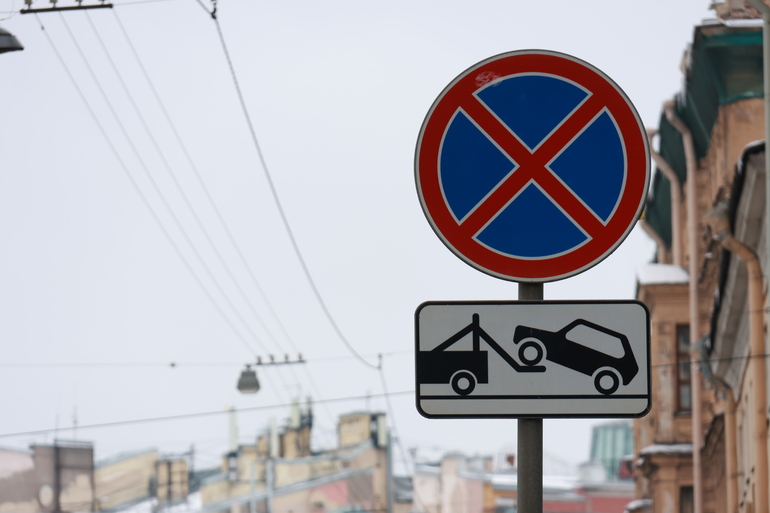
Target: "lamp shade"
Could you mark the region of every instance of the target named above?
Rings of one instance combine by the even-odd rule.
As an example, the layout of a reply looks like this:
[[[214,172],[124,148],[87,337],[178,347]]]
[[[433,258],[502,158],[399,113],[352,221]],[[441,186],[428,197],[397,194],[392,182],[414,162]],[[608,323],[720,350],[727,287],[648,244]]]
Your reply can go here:
[[[243,370],[238,381],[237,388],[242,393],[256,393],[260,389],[260,385],[256,375],[256,372],[249,367],[251,366],[247,366],[247,368]]]
[[[24,49],[23,45],[19,41],[15,36],[6,30],[0,27],[0,53],[4,53],[14,51],[19,51]]]

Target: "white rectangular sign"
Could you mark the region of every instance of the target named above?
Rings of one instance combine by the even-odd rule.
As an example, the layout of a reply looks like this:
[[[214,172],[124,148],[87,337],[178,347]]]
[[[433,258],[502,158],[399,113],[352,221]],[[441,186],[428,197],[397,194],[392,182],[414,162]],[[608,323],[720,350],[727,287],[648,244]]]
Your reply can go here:
[[[416,399],[418,411],[427,418],[607,417],[642,417],[649,411],[651,404],[649,341],[649,313],[644,304],[636,301],[551,301],[529,302],[478,301],[474,302],[425,302],[416,310]]]

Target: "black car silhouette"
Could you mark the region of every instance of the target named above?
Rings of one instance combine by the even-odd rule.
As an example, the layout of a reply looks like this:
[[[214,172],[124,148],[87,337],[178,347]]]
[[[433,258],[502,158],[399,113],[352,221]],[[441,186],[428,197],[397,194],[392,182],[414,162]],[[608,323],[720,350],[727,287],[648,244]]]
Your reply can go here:
[[[605,395],[610,395],[618,389],[622,378],[623,385],[628,385],[639,370],[627,337],[622,334],[583,319],[578,319],[557,332],[553,332],[525,326],[518,326],[514,333],[514,343],[519,345],[518,353],[519,359],[524,365],[533,366],[545,359],[594,378],[594,385],[599,392]],[[571,340],[570,334],[576,327],[584,327],[609,336],[619,342],[623,355],[618,358]]]

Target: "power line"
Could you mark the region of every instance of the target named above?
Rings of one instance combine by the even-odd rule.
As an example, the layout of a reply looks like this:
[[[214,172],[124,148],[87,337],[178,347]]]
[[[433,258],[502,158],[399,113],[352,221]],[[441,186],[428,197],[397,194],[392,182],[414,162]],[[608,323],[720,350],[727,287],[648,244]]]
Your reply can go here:
[[[108,107],[115,121],[126,140],[157,195],[169,213],[175,225],[197,257],[206,273],[237,317],[250,333],[255,341],[266,351],[264,345],[254,332],[227,295],[187,233],[156,181],[127,131],[93,69],[64,17],[60,11],[59,16],[79,54]],[[255,355],[256,353],[250,346],[249,347]],[[118,73],[118,77],[122,79]]]
[[[268,167],[259,144],[253,124],[247,108],[227,45],[216,13],[217,5],[217,0],[213,0],[213,10],[210,14],[215,24],[221,45],[223,49],[243,114],[246,120],[253,144],[257,153],[260,164],[266,178],[271,194],[295,254],[299,262],[308,283],[325,316],[338,337],[352,354],[363,364],[374,369],[379,368],[364,359],[353,347],[341,331],[330,312],[318,290],[301,253],[278,196]]]
[[[217,259],[258,322],[280,350],[275,338],[261,317],[241,286],[202,222],[196,210],[181,185],[176,174],[171,167],[157,140],[137,104],[105,43],[94,24],[90,15],[85,10],[85,16],[122,88],[140,121],[145,132],[149,138],[172,182],[179,193],[188,209],[191,213],[197,226],[212,249]]]
[[[168,231],[161,221],[157,213],[141,189],[100,121],[73,75],[39,17],[36,13],[34,14],[47,40],[83,103],[118,163],[157,225],[195,281],[223,319],[237,337],[250,352],[254,353],[253,349],[239,331],[201,280]]]
[[[235,367],[243,365],[243,361],[221,362],[202,362],[180,361],[170,361],[168,362],[14,362],[0,362],[0,368],[27,367],[40,367],[44,368],[57,367],[168,367],[172,368],[183,367]],[[314,358],[309,360],[303,356],[303,363],[312,365],[319,363],[323,364],[343,360],[348,360],[355,357],[349,354],[346,355]],[[384,353],[370,354],[366,354],[362,356],[376,357],[379,355],[386,357],[408,354],[413,354],[413,350],[403,350]]]
[[[246,270],[252,282],[284,336],[295,352],[299,352],[268,298],[235,238],[211,194],[191,156],[187,147],[178,131],[140,57],[115,8],[112,12],[117,23],[160,109],[187,161],[208,202],[215,214],[229,241],[235,250],[240,261]]]
[[[287,331],[264,292],[212,197],[166,108],[123,24],[115,10],[113,10],[116,21],[144,76],[165,118],[219,221],[261,296],[289,344],[296,350],[296,346]],[[192,212],[199,227],[214,250],[221,263],[258,320],[274,343],[280,348],[278,342],[261,318],[241,287],[205,228],[165,157],[158,143],[128,88],[114,60],[90,17],[88,21],[124,90],[128,98],[168,172],[190,211]],[[256,341],[261,344],[260,340],[250,328],[218,283],[199,254],[179,222],[145,166],[145,171],[177,223],[177,227],[180,229],[208,272],[210,277],[235,313]],[[321,392],[312,376],[308,371],[308,377],[311,387],[320,398]],[[288,386],[282,373],[278,373],[286,388]],[[296,381],[300,381],[294,370],[290,370]],[[97,78],[89,66],[94,81],[99,85]],[[106,102],[110,103],[104,91],[100,87]],[[137,158],[141,159],[136,148],[132,145]],[[329,418],[333,417],[326,407]],[[113,109],[113,114],[119,122],[117,115]],[[123,134],[129,139],[125,129]],[[82,58],[88,63],[81,51]],[[74,40],[74,36],[70,31],[70,35]]]
[[[394,411],[392,407],[388,391],[382,363],[382,357],[380,354],[378,364],[378,368],[381,380],[384,395],[389,416],[391,419],[392,426],[395,436],[388,442],[392,444],[394,438],[399,447],[402,459],[408,473],[409,460],[407,459],[406,452],[400,438]],[[416,494],[419,501],[424,504],[419,494],[415,488],[412,493]],[[393,469],[390,467],[389,472],[393,475]],[[412,462],[412,470],[414,470],[414,462]],[[395,493],[395,491],[391,489],[391,493]],[[392,445],[390,449],[392,452]]]
[[[38,435],[50,433],[56,431],[63,431],[76,429],[80,430],[89,429],[114,427],[135,424],[186,419],[229,414],[232,412],[243,413],[261,411],[287,407],[291,404],[279,404],[241,408],[165,416],[109,422],[86,425],[71,426],[64,428],[54,428],[30,431],[12,433],[0,434],[0,438],[6,438],[20,436]],[[376,394],[374,395],[352,396],[314,401],[314,404],[319,403],[335,403],[339,402],[363,400],[374,398],[384,397],[386,394]],[[397,396],[409,394],[414,394],[415,390],[407,390],[403,391],[387,393],[390,396]]]
[[[174,249],[180,257],[198,284],[218,311],[241,341],[254,354],[253,350],[217,302],[192,268],[189,262],[182,253],[178,245],[176,244],[150,204],[147,198],[141,190],[133,176],[129,171],[127,165],[118,152],[100,121],[76,81],[63,58],[50,37],[46,31],[46,36],[70,78],[70,79],[80,95],[90,114],[96,123],[127,176],[128,176],[133,186],[137,191],[153,217]],[[72,40],[89,70],[112,114],[132,148],[137,159],[141,162],[144,169],[158,194],[164,202],[167,208],[176,222],[178,227],[185,237],[190,245],[197,254],[199,259],[209,273],[209,276],[214,283],[228,302],[230,306],[255,339],[260,342],[253,332],[226,295],[208,268],[171,209],[168,203],[159,188],[154,181],[142,159],[136,147],[121,122],[107,95],[74,36],[66,21],[62,18],[63,23],[67,29]],[[110,62],[115,73],[119,79],[136,112],[143,124],[148,135],[153,141],[157,150],[175,181],[178,182],[171,171],[160,148],[145,121],[138,107],[134,101],[112,57],[92,21],[89,16],[88,20],[106,55]],[[283,331],[287,339],[292,346],[296,347],[283,326],[280,322],[280,320],[258,284],[252,270],[249,268],[250,275],[260,291],[279,325]],[[228,235],[232,240],[244,263],[246,263],[242,253],[235,243],[231,233],[226,229]],[[320,396],[317,385],[313,379],[311,374],[307,373],[311,383]],[[319,401],[323,405],[331,418],[331,414],[323,401]],[[116,18],[122,30],[125,31],[119,18]],[[39,18],[38,19],[42,30],[46,30]],[[206,194],[210,197],[210,194],[203,183]],[[161,104],[164,114],[168,114],[162,104]],[[154,93],[157,94],[154,86],[150,83]],[[186,148],[183,148],[185,152],[189,158],[189,153]],[[172,130],[178,135],[176,128],[172,126]],[[145,71],[141,61],[138,61],[144,72]],[[195,168],[196,176],[200,177]],[[172,367],[177,366],[174,364],[168,364]],[[212,199],[211,204],[216,208]],[[222,215],[217,211],[218,217]],[[193,212],[192,206],[188,204]]]
[[[0,362],[0,368],[27,367],[169,367],[173,368],[186,366],[195,367],[240,366],[244,362],[180,362],[173,361],[169,362],[14,362]],[[727,361],[748,360],[754,358],[770,358],[770,352],[765,354],[715,358],[711,358],[703,360],[696,360],[697,363],[715,363]],[[308,360],[303,357],[303,364],[329,363],[334,361],[352,359],[354,355],[323,357]],[[658,368],[671,367],[679,365],[689,365],[692,360],[680,360],[676,362],[651,365],[651,368]],[[386,353],[368,354],[363,356],[395,356],[409,353],[414,354],[412,350],[405,350]]]
[[[180,134],[144,65],[116,10],[112,9],[113,15],[151,91],[153,96],[185,157],[187,162],[193,173],[217,219],[234,249],[242,265],[246,269],[251,281],[279,328],[284,338],[295,351],[299,352],[258,280],[213,198]],[[247,298],[243,289],[224,260],[218,249],[208,234],[173,173],[166,162],[167,168],[188,206],[193,213],[200,228],[213,248],[219,260],[236,286],[240,294],[275,345],[280,349],[280,345],[257,312],[252,302]],[[320,397],[320,392],[312,376],[308,373],[311,386]],[[300,381],[292,367],[290,371],[296,382]],[[160,149],[156,142],[156,148],[160,154]]]
[[[206,241],[212,249],[220,264],[238,291],[243,301],[247,304],[253,315],[280,351],[280,346],[248,297],[227,263],[202,222],[196,210],[181,185],[177,177],[132,95],[112,56],[87,11],[85,16],[125,94],[139,119],[145,132],[152,143],[164,167],[191,214]],[[228,303],[252,336],[261,346],[265,347],[240,314],[222,288],[218,287],[221,293],[225,296]],[[170,212],[171,208],[156,185],[155,189],[160,195]],[[188,242],[192,247],[192,242],[189,238],[179,222],[177,222],[178,228],[183,231]],[[278,375],[284,386],[288,386],[282,372],[278,372]],[[215,280],[213,273],[209,272],[210,277]]]

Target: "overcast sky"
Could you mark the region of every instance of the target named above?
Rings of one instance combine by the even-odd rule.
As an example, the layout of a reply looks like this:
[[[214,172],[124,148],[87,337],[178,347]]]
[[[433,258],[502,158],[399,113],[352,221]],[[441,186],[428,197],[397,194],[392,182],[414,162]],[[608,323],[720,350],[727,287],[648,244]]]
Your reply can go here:
[[[227,448],[227,416],[218,415],[90,429],[70,427],[223,410],[288,404],[292,397],[312,395],[316,404],[315,448],[332,446],[338,414],[368,408],[386,411],[380,374],[352,357],[324,315],[293,252],[245,121],[213,20],[195,0],[117,3],[115,10],[20,16],[21,0],[0,0],[0,25],[20,38],[26,50],[0,56],[0,435],[60,428],[55,437],[94,441],[98,458],[128,450],[156,447],[167,453],[195,446],[198,466],[212,465]],[[437,95],[456,75],[480,60],[504,52],[537,47],[571,54],[600,68],[626,92],[647,126],[657,126],[662,104],[681,88],[681,59],[697,23],[710,16],[707,0],[597,1],[304,1],[256,2],[222,0],[217,12],[255,131],[280,201],[311,275],[339,329],[357,352],[373,365],[381,353],[397,431],[405,448],[418,447],[418,459],[451,450],[490,454],[516,445],[516,420],[426,420],[418,414],[414,402],[414,391],[414,311],[422,301],[516,299],[517,285],[482,274],[451,254],[433,233],[420,208],[414,184],[414,146],[423,118]],[[545,286],[546,299],[631,299],[635,293],[635,269],[651,260],[655,247],[638,226],[612,256],[588,272]],[[545,420],[544,451],[573,465],[589,458],[590,427],[601,420]],[[242,366],[258,356],[299,352],[308,360],[306,365],[258,370],[263,389],[256,395],[240,395],[234,387]],[[240,413],[240,441],[248,444],[272,417],[287,418],[287,406]],[[52,432],[0,437],[0,445],[20,448],[54,439]],[[181,148],[143,74],[145,68],[186,149]],[[70,36],[70,30],[107,96],[107,103]],[[208,198],[212,197],[238,248],[233,246]],[[268,306],[238,255],[240,250],[269,302]],[[112,66],[120,73],[137,107],[130,102]],[[372,394],[371,400],[331,400]],[[276,311],[289,339],[271,313]],[[140,58],[137,62],[122,27]]]

